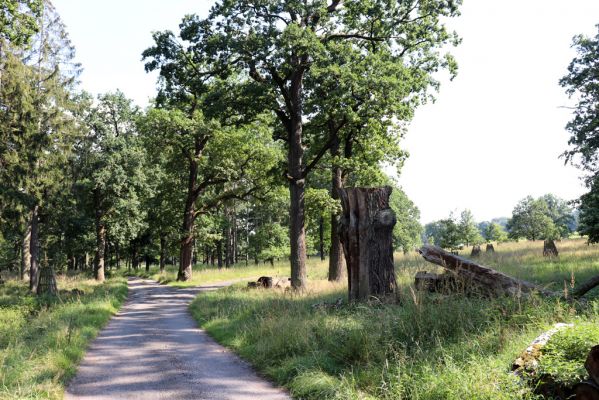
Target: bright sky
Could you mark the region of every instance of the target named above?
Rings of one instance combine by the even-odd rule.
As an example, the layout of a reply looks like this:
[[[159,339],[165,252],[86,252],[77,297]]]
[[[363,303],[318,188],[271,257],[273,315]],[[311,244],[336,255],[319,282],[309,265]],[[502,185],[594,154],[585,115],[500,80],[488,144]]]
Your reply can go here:
[[[460,65],[459,76],[452,82],[444,81],[436,101],[419,109],[404,141],[404,147],[410,154],[399,180],[405,191],[421,210],[422,223],[445,217],[453,210],[471,209],[478,221],[509,215],[517,201],[528,195],[539,196],[546,193],[553,193],[567,200],[576,198],[586,191],[579,180],[580,172],[557,158],[566,148],[569,135],[564,128],[572,112],[563,106],[573,105],[558,84],[574,54],[570,46],[572,37],[579,33],[594,35],[599,18],[599,0],[507,0],[500,2],[485,0],[465,0],[461,17],[450,24],[463,38],[463,44],[453,51]],[[178,23],[185,14],[195,13],[204,15],[213,1],[203,0],[53,0],[54,4],[66,24],[84,71],[81,77],[82,87],[93,93],[112,91],[118,88],[144,107],[155,92],[156,75],[144,73],[141,52],[152,44],[151,31],[168,29],[178,32]]]

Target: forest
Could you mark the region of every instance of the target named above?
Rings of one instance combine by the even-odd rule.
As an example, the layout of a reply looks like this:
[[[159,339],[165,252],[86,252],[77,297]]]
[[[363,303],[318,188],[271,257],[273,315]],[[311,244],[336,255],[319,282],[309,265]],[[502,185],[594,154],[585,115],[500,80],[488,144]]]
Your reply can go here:
[[[599,399],[599,298],[593,289],[599,284],[599,166],[599,37],[575,36],[573,46],[577,53],[558,84],[575,101],[562,160],[579,168],[588,192],[578,199],[562,199],[549,190],[542,196],[529,195],[513,205],[512,214],[478,222],[469,208],[422,225],[419,208],[402,189],[400,172],[410,157],[402,142],[419,107],[434,101],[445,80],[458,75],[458,62],[451,53],[462,40],[447,24],[460,14],[461,0],[356,1],[216,0],[207,16],[183,15],[178,32],[154,31],[151,45],[140,55],[146,72],[158,74],[155,97],[144,109],[119,89],[95,95],[80,88],[81,71],[67,27],[50,0],[0,0],[0,398],[152,398],[443,399]],[[197,344],[201,333],[232,350],[218,359],[203,356],[201,366],[194,355],[211,351]],[[173,372],[149,355],[157,345],[176,353]],[[498,291],[479,276],[490,272],[497,283],[509,278],[516,289]],[[210,376],[210,363],[223,364],[221,389]],[[253,366],[246,372],[237,355]],[[107,340],[118,331],[124,340]],[[532,340],[548,334],[541,346]],[[136,376],[124,367],[139,366]]]

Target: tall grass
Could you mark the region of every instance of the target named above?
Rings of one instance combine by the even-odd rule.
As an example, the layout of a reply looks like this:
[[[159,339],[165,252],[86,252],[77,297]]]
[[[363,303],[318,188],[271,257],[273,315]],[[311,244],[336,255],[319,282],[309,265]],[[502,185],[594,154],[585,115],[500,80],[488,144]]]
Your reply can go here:
[[[294,397],[309,399],[524,399],[536,398],[531,389],[509,373],[512,362],[534,337],[554,323],[574,320],[598,323],[599,301],[595,298],[583,306],[537,297],[525,299],[469,297],[461,294],[443,295],[416,292],[411,285],[416,271],[438,269],[414,254],[397,256],[396,267],[400,292],[398,302],[347,305],[338,309],[312,307],[314,303],[333,302],[339,297],[346,298],[345,285],[332,285],[325,281],[312,281],[308,291],[301,295],[275,290],[252,290],[239,285],[216,292],[200,294],[191,306],[194,317],[217,340],[233,349],[276,382],[289,388]],[[558,243],[560,258],[545,260],[542,256],[542,242],[501,244],[495,254],[484,255],[480,261],[512,275],[557,289],[573,280],[578,282],[599,272],[599,248],[585,245],[583,239]],[[311,266],[321,275],[327,269],[325,264]]]
[[[0,287],[0,399],[59,399],[63,398],[64,384],[75,374],[77,365],[83,356],[88,344],[119,308],[127,294],[127,287],[125,278],[114,278],[100,284],[92,280],[74,277],[58,277],[58,285],[61,290],[61,299],[39,298],[29,293],[25,283],[10,280]],[[68,292],[74,288],[79,289],[82,293]]]

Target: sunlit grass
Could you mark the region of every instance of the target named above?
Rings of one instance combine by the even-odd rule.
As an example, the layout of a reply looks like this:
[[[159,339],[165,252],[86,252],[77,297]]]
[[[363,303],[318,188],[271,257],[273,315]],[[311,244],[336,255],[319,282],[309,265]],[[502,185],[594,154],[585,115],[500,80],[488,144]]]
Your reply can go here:
[[[119,308],[127,295],[126,281],[122,278],[109,279],[104,285],[84,278],[58,277],[58,284],[61,294],[59,299],[40,299],[29,293],[26,283],[10,280],[4,285],[0,286],[0,399],[59,399],[63,397],[64,385],[74,374],[88,344]],[[75,288],[85,292],[80,295],[66,292]]]
[[[315,277],[303,294],[280,290],[249,289],[242,284],[227,289],[198,296],[191,307],[193,315],[208,332],[220,342],[232,348],[277,383],[288,387],[295,397],[309,399],[519,399],[537,398],[531,389],[509,373],[512,362],[534,337],[555,323],[575,321],[597,325],[599,304],[596,293],[586,305],[569,304],[559,300],[534,297],[527,299],[494,299],[473,297],[457,294],[445,296],[415,291],[412,286],[415,273],[420,270],[437,271],[438,267],[426,262],[415,253],[396,255],[396,268],[400,290],[399,303],[360,304],[328,309],[314,309],[313,304],[325,302],[331,303],[347,296],[345,284],[332,285],[326,281],[326,262],[310,265]],[[543,258],[543,242],[507,243],[496,246],[496,254],[483,254],[480,262],[516,277],[560,290],[573,279],[577,283],[599,272],[599,246],[587,246],[583,239],[557,242],[560,256],[554,259]],[[468,257],[471,249],[463,249],[460,253]]]

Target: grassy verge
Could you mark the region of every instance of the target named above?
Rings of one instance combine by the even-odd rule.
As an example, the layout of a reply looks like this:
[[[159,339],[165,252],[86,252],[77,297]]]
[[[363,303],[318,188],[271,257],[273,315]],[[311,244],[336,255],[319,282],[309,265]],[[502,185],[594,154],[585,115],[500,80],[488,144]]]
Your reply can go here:
[[[314,310],[312,304],[347,296],[345,287],[332,285],[324,281],[313,281],[308,292],[300,296],[280,291],[250,290],[240,285],[219,291],[200,295],[191,306],[192,314],[214,338],[237,352],[278,384],[286,386],[296,398],[313,399],[535,399],[531,389],[509,373],[512,362],[537,335],[557,322],[573,322],[591,325],[599,323],[599,302],[595,297],[584,306],[539,298],[521,299],[483,299],[458,295],[443,296],[412,291],[411,282],[416,271],[437,269],[414,256],[400,256],[397,261],[398,280],[401,291],[399,304],[379,304],[346,306],[339,309]],[[541,243],[502,244],[495,255],[484,256],[482,261],[510,274],[558,289],[568,282],[582,280],[598,271],[599,248],[586,246],[582,240],[558,243],[561,252],[560,259],[543,259]]]
[[[123,270],[123,274],[129,274],[155,280],[161,283],[179,287],[187,287],[210,284],[219,282],[241,280],[247,280],[256,279],[261,276],[284,277],[288,277],[290,272],[289,264],[285,262],[277,262],[273,265],[267,264],[260,264],[256,265],[252,263],[245,265],[244,263],[236,264],[228,268],[218,268],[213,266],[197,264],[193,268],[192,279],[185,282],[177,282],[177,267],[167,266],[164,272],[160,273],[158,266],[152,266],[147,273],[144,268],[129,271]],[[315,258],[310,258],[307,264],[310,271],[309,278],[314,279],[321,279],[326,277],[326,269],[319,260]]]
[[[20,282],[10,281],[0,287],[0,399],[39,399],[43,398],[62,399],[65,384],[74,374],[88,344],[119,308],[127,296],[127,281],[121,277],[110,279],[103,284],[99,284],[94,281],[81,278],[58,277],[58,285],[61,292],[60,300],[40,299],[29,293],[26,286]],[[68,293],[67,291],[76,288],[84,294]]]

